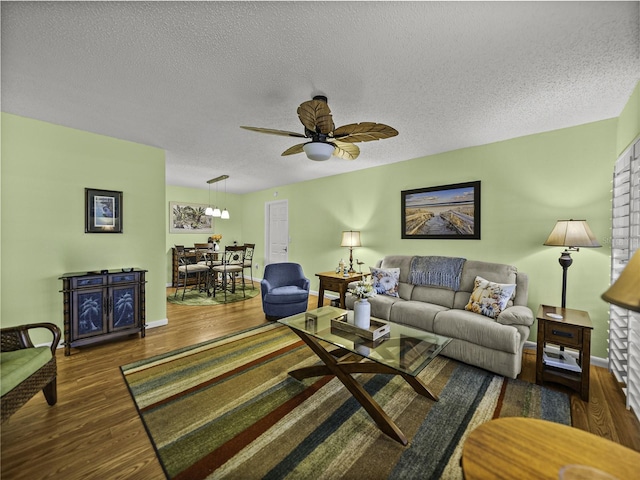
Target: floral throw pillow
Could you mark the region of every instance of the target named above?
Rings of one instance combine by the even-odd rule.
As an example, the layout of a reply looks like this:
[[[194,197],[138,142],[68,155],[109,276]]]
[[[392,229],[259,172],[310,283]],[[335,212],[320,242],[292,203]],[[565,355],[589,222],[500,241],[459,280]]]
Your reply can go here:
[[[506,308],[508,301],[514,296],[516,284],[502,284],[491,282],[477,275],[475,281],[474,288],[469,301],[465,308],[466,310],[481,314],[494,319]]]
[[[399,297],[398,288],[400,268],[388,268],[386,269],[370,267],[373,285],[373,287],[377,294],[387,295],[397,297]]]

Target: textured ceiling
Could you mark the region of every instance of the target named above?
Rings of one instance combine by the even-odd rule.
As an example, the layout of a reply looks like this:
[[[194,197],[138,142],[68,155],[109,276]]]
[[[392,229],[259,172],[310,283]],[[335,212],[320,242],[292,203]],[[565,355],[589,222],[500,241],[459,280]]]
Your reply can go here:
[[[167,184],[208,189],[206,179],[229,173],[228,192],[242,193],[390,163],[619,116],[640,77],[639,2],[117,2],[2,2],[1,42],[2,111],[163,148],[166,152]],[[392,139],[359,144],[362,153],[355,162],[334,158],[325,162],[312,162],[303,155],[279,156],[298,139],[261,134],[240,129],[240,124],[304,132],[295,112],[300,103],[319,93],[327,95],[336,126],[361,121],[384,122],[401,132]]]

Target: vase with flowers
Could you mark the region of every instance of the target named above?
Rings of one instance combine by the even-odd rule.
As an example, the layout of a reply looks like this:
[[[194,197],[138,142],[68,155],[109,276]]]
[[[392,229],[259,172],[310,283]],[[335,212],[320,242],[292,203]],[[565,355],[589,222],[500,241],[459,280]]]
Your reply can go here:
[[[208,239],[209,243],[213,243],[213,250],[215,251],[219,251],[219,243],[222,238],[222,234],[214,234]]]
[[[371,305],[367,299],[376,295],[372,282],[368,279],[364,279],[354,283],[347,291],[358,298],[354,303],[354,323],[356,327],[364,329],[369,329],[370,325],[370,317]]]

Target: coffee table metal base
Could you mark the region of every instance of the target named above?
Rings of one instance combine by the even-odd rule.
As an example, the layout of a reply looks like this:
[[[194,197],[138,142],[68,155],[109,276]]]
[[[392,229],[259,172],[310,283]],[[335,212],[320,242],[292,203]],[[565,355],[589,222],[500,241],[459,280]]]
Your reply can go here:
[[[301,331],[292,329],[311,349],[322,361],[325,365],[301,368],[288,373],[297,380],[319,376],[332,375],[338,378],[376,423],[382,432],[403,445],[407,445],[408,441],[405,436],[395,423],[384,411],[380,406],[351,375],[357,373],[377,373],[399,375],[419,394],[437,402],[439,398],[426,387],[418,378],[378,363],[367,360],[363,357],[340,347],[333,350],[328,350],[315,338]]]

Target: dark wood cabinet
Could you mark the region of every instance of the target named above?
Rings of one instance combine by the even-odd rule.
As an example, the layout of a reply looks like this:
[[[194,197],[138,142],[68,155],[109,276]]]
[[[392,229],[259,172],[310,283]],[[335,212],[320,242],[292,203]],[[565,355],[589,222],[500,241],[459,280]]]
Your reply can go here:
[[[576,391],[580,394],[581,399],[588,402],[589,396],[591,332],[593,328],[588,312],[579,310],[544,305],[540,305],[537,314],[538,328],[536,366],[536,384],[542,384],[547,381],[562,384]],[[575,366],[568,362],[555,362],[550,358],[545,359],[546,352],[545,348],[547,343],[559,347],[562,353],[566,347],[578,351],[578,358]]]
[[[145,270],[135,269],[107,270],[98,272],[66,273],[59,278],[63,281],[64,311],[64,334],[65,356],[70,355],[70,349],[124,336],[140,333],[141,337],[145,336]]]

